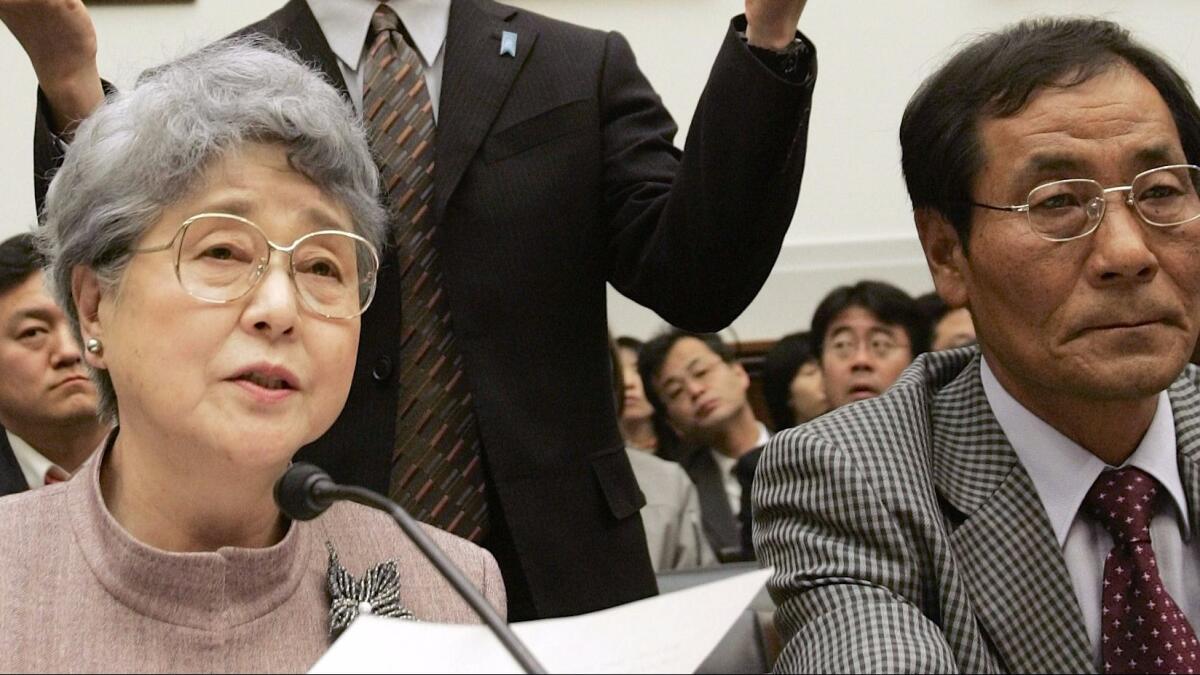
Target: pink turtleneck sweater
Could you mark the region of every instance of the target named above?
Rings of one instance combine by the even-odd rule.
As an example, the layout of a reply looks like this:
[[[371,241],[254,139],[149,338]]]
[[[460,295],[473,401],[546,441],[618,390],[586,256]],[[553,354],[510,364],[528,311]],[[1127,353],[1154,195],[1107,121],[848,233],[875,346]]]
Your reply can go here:
[[[190,671],[219,672],[306,671],[329,648],[329,596],[325,587],[329,560],[325,542],[333,544],[345,569],[357,578],[379,563],[394,559],[400,574],[400,600],[419,620],[457,623],[478,622],[478,618],[386,516],[354,504],[338,504],[312,522],[293,522],[281,543],[266,549],[225,548],[213,553],[170,553],[145,546],[128,535],[107,511],[99,489],[99,467],[105,454],[101,450],[70,481],[0,499],[0,672],[85,672]],[[429,533],[503,614],[506,597],[498,568],[490,553],[464,540],[428,527]]]

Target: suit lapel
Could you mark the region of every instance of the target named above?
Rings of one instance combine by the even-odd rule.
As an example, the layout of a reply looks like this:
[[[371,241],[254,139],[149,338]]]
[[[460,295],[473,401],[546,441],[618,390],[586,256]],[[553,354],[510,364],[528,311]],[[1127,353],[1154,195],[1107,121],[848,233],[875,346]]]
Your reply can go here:
[[[9,443],[6,430],[0,426],[0,496],[26,491],[29,487],[25,479],[21,468]]]
[[[1190,534],[1193,538],[1200,534],[1200,394],[1190,370],[1175,381],[1169,391],[1176,432],[1176,437],[1180,476],[1184,489],[1188,507],[1190,524]],[[1193,539],[1191,545],[1196,545]]]
[[[435,215],[440,221],[446,205],[495,119],[517,75],[534,46],[538,33],[528,26],[517,30],[510,25],[518,10],[502,7],[487,0],[453,0],[449,19],[436,146],[435,195]],[[516,57],[500,55],[501,35],[505,29],[519,34]]]
[[[950,537],[973,607],[984,632],[1009,672],[1092,672],[1091,646],[1063,556],[1033,484],[988,406],[979,375],[978,357],[954,381],[937,394],[931,413],[935,483],[940,494],[963,518]]]

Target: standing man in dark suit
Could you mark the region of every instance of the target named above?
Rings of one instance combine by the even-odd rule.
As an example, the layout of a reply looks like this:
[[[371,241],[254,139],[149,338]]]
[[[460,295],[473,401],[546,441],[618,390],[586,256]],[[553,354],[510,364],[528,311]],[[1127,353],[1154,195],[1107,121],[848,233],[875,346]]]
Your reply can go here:
[[[41,268],[45,261],[35,248],[32,235],[25,233],[0,243],[0,496],[66,480],[101,443],[108,429],[97,417],[97,391],[84,369],[81,350],[71,332],[67,318],[46,288]]]
[[[327,435],[301,454],[342,480],[386,490],[428,522],[483,540],[496,556],[504,573],[513,619],[582,613],[656,593],[638,512],[644,502],[623,449],[609,387],[605,282],[676,324],[701,331],[723,328],[745,308],[767,278],[793,214],[804,162],[807,122],[816,67],[815,49],[795,31],[805,0],[745,0],[746,15],[732,20],[682,154],[672,144],[675,126],[620,35],[577,27],[485,0],[355,1],[290,0],[283,8],[241,33],[276,37],[323,71],[364,114],[394,214],[393,240],[372,309],[364,318],[356,379],[343,415]],[[101,101],[93,30],[80,3],[43,0],[0,0],[4,19],[30,54],[43,90],[35,155],[38,177],[49,175],[72,124]]]
[[[883,395],[850,404],[772,439],[762,456],[754,488],[756,550],[776,570],[770,585],[785,646],[776,667],[785,672],[1197,672],[1200,664],[1200,371],[1186,364],[1200,333],[1200,114],[1187,85],[1167,61],[1113,23],[1083,17],[1030,20],[975,39],[928,79],[909,102],[900,129],[904,171],[920,237],[938,292],[951,307],[970,307],[979,345],[921,355]]]

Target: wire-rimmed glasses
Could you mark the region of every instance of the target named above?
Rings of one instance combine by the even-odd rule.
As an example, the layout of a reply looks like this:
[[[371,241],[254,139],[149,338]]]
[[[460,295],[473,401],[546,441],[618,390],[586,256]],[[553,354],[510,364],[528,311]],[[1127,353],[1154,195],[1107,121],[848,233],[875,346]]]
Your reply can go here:
[[[374,296],[380,262],[378,253],[369,241],[354,233],[338,230],[320,230],[303,235],[286,247],[270,241],[261,228],[246,218],[226,213],[203,213],[187,218],[167,244],[133,250],[137,254],[174,250],[174,264],[177,280],[188,294],[204,302],[220,304],[236,301],[251,291],[266,274],[273,251],[289,255],[289,274],[302,304],[315,313],[329,319],[353,319],[367,310]]]
[[[1129,185],[1105,188],[1095,181],[1088,179],[1072,179],[1055,181],[1037,186],[1030,191],[1025,204],[1001,206],[972,202],[974,206],[993,210],[1026,213],[1030,227],[1039,236],[1049,241],[1064,242],[1088,236],[1097,229],[1105,214],[1108,194],[1124,192],[1126,203],[1149,225],[1162,228],[1178,226],[1200,219],[1200,166],[1180,164],[1159,167],[1139,173]]]
[[[855,357],[864,344],[871,355],[880,360],[886,359],[899,349],[912,346],[889,334],[880,332],[872,334],[864,341],[860,341],[857,337],[846,332],[833,337],[825,343],[824,351],[839,360],[845,361]]]

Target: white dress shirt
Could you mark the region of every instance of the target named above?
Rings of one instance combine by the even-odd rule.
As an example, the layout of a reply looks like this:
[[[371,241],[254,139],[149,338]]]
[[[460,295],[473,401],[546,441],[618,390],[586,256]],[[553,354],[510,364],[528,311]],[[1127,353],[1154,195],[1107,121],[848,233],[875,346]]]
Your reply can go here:
[[[21,469],[26,482],[31,490],[45,486],[45,478],[48,472],[54,469],[62,476],[69,476],[70,474],[45,457],[22,439],[6,429],[5,431],[9,444]]]
[[[739,458],[731,458],[714,449],[710,448],[710,452],[719,470],[725,491],[730,504],[731,512],[736,516],[740,513],[741,505],[742,487],[734,471]],[[770,440],[770,431],[759,421],[759,437],[754,447],[762,447]]]
[[[335,55],[355,109],[361,113],[362,103],[362,90],[361,59],[364,53],[372,15],[379,4],[378,0],[306,0],[331,49]],[[440,93],[444,63],[444,48],[448,27],[451,0],[388,0],[385,4],[395,11],[409,34],[423,63],[425,79],[432,102],[435,122],[438,116]]]
[[[982,384],[991,409],[1034,484],[1062,550],[1092,646],[1096,665],[1101,666],[1100,629],[1104,560],[1112,548],[1112,538],[1100,523],[1081,515],[1081,505],[1096,479],[1109,465],[1050,426],[1019,403],[1000,385],[984,358],[981,369]],[[1122,466],[1135,466],[1155,478],[1169,497],[1151,523],[1151,539],[1163,584],[1194,628],[1200,629],[1200,547],[1190,540],[1190,525],[1187,504],[1178,468],[1175,424],[1167,392],[1160,393],[1154,419],[1138,447]]]

